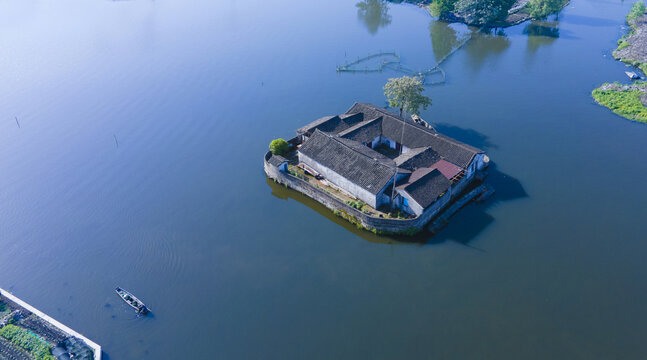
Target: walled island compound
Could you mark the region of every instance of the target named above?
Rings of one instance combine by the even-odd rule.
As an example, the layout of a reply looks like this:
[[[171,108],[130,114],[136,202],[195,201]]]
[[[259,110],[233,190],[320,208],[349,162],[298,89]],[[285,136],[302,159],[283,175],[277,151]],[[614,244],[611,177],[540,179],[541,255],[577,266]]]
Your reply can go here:
[[[382,108],[370,104],[355,103],[345,114],[323,117],[297,130],[297,136],[289,140],[290,149],[282,155],[270,152],[266,153],[264,166],[267,176],[275,181],[315,199],[342,217],[362,228],[378,233],[414,234],[464,195],[467,190],[485,177],[489,159],[483,151],[439,133],[430,126],[406,119]]]

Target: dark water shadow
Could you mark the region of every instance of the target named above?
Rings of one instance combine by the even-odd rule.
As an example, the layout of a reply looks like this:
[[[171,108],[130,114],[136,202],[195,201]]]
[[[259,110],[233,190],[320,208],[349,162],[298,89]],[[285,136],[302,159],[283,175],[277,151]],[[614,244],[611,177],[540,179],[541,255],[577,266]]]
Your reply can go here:
[[[380,0],[364,0],[356,3],[358,19],[365,25],[369,33],[373,35],[377,33],[378,29],[387,26],[391,23],[391,17],[389,14],[389,5],[386,1]]]
[[[561,17],[560,18],[561,21],[566,24],[581,25],[595,27],[615,27],[621,25],[616,21],[609,19],[593,17],[578,15],[570,15]]]
[[[489,167],[487,177],[484,182],[489,186],[495,189],[496,193],[490,198],[482,203],[471,203],[464,207],[451,218],[448,225],[435,235],[429,237],[427,244],[441,244],[450,241],[474,248],[469,243],[477,237],[496,220],[496,219],[486,211],[492,207],[505,202],[529,197],[523,186],[519,180],[511,176],[500,171],[495,163],[491,163]]]
[[[466,129],[447,123],[434,123],[433,125],[436,130],[441,133],[448,136],[470,145],[485,151],[486,152],[491,149],[497,149],[496,145],[490,142],[489,137],[481,133],[471,129]]]

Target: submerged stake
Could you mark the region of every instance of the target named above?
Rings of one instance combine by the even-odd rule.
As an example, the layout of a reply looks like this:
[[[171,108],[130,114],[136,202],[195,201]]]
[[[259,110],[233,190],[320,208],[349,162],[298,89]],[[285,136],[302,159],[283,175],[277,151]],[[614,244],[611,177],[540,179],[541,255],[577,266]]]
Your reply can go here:
[[[16,121],[18,127],[21,128],[20,124],[17,117],[15,117],[15,121]]]

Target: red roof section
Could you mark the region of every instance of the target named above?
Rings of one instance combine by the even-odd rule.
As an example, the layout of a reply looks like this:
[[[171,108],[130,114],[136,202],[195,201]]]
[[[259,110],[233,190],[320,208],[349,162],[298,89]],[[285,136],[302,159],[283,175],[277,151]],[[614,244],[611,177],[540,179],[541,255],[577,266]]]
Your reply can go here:
[[[443,160],[440,160],[434,164],[429,168],[434,169],[438,169],[447,179],[451,179],[452,178],[461,172],[463,169],[447,161]]]

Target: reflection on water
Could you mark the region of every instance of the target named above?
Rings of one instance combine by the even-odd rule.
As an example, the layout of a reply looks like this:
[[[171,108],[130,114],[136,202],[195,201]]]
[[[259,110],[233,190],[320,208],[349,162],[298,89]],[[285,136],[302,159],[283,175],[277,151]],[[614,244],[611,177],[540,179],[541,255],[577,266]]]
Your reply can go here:
[[[364,23],[369,33],[376,34],[379,28],[387,26],[391,23],[391,17],[388,13],[389,9],[389,5],[385,1],[379,0],[364,0],[355,4],[358,9],[358,19]]]
[[[488,57],[501,55],[504,51],[508,49],[511,43],[503,29],[496,31],[489,29],[482,29],[473,34],[472,39],[465,49],[470,67],[475,71],[481,70],[480,69]]]
[[[411,237],[387,236],[379,236],[368,231],[362,230],[345,220],[337,216],[330,210],[317,201],[294,190],[288,188],[283,185],[279,184],[266,177],[266,182],[270,187],[274,196],[280,199],[286,200],[291,199],[295,200],[317,212],[319,214],[344,228],[354,234],[369,242],[376,243],[396,245],[411,245],[416,244],[420,245],[425,242],[423,238]]]
[[[432,44],[432,48],[436,61],[439,61],[447,56],[457,47],[471,35],[470,29],[466,26],[458,24],[451,24],[441,21],[430,21],[429,30]]]
[[[523,34],[528,35],[527,48],[527,52],[532,54],[540,47],[554,43],[560,36],[560,31],[558,27],[560,21],[533,21],[525,26],[523,30]]]

